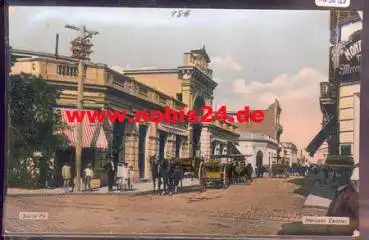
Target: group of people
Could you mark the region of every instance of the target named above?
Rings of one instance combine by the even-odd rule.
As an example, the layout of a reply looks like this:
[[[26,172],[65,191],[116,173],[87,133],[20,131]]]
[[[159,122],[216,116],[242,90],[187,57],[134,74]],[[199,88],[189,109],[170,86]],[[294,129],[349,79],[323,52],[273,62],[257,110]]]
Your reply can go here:
[[[132,190],[133,177],[132,172],[132,167],[129,167],[127,163],[119,162],[116,167],[116,165],[113,161],[109,161],[104,167],[108,177],[108,191],[111,192],[113,191],[113,186],[115,185],[117,186],[117,190],[121,191],[124,190]]]
[[[128,164],[121,162],[116,166],[113,161],[109,161],[104,167],[108,178],[108,190],[109,192],[113,191],[113,186],[117,185],[117,190],[132,190],[132,171]],[[62,168],[63,188],[65,192],[69,192],[69,188],[72,188],[73,193],[77,182],[77,178],[72,173],[72,164],[66,162]],[[94,177],[94,173],[91,162],[90,164],[89,162],[83,170],[82,175],[82,183],[85,191],[92,191],[92,187],[91,184]]]
[[[77,181],[76,177],[72,177],[72,171],[71,164],[67,163],[66,162],[62,168],[63,188],[65,192],[69,192],[69,188],[72,187],[72,193],[74,190],[76,185],[76,181]],[[92,191],[91,183],[94,176],[94,174],[91,163],[90,163],[86,165],[87,166],[83,169],[82,180],[83,178],[84,189],[88,191]]]
[[[341,180],[341,175],[335,170],[328,167],[324,167],[314,166],[310,168],[309,173],[310,176],[313,176],[313,185],[317,184],[318,183],[320,185],[329,185],[327,184],[333,185],[338,184],[339,180]]]

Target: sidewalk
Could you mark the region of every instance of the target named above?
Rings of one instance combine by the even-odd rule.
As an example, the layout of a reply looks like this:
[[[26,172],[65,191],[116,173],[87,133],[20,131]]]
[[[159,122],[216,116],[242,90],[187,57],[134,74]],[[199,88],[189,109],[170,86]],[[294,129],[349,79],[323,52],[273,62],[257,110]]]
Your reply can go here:
[[[67,194],[111,194],[132,195],[141,194],[151,192],[153,189],[153,182],[147,182],[145,183],[138,183],[133,185],[133,191],[129,191],[119,192],[120,191],[109,192],[107,186],[98,188],[91,192],[75,193],[71,192]],[[36,189],[28,190],[30,189],[12,188],[7,188],[7,196],[28,195],[51,195],[66,194],[62,188],[48,189]],[[199,184],[197,179],[192,180],[190,179],[183,179],[183,187],[189,187],[198,186]]]
[[[304,206],[309,207],[314,207],[329,208],[329,206],[335,194],[335,189],[331,187],[333,186],[326,185],[320,186],[317,185],[313,187],[312,188],[309,195],[308,196],[305,201]]]

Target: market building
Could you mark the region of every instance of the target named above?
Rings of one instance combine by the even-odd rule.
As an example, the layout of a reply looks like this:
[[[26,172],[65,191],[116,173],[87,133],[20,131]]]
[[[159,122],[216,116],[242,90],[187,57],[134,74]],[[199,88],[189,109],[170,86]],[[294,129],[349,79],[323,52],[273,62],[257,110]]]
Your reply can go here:
[[[250,157],[247,158],[247,162],[252,164],[255,169],[259,166],[270,166],[274,163],[276,163],[281,150],[280,137],[283,132],[283,128],[280,122],[280,117],[282,109],[277,99],[273,104],[268,107],[264,112],[265,115],[263,123],[235,123],[237,127],[240,134],[239,145],[238,150],[243,154]]]
[[[179,110],[183,108],[187,110],[197,110],[204,105],[211,105],[213,98],[213,91],[218,84],[212,80],[212,70],[208,68],[209,58],[204,47],[184,54],[184,65],[173,69],[165,70],[140,70],[121,73],[114,70],[103,64],[87,62],[83,99],[84,109],[99,110],[103,109],[110,110],[127,111],[128,115],[126,121],[112,123],[108,120],[103,123],[90,123],[86,118],[83,124],[83,142],[82,165],[92,161],[94,169],[100,170],[107,161],[109,156],[113,156],[114,161],[124,161],[133,167],[136,180],[151,178],[151,170],[149,162],[150,156],[157,156],[161,158],[168,158],[172,157],[187,158],[195,155],[209,158],[216,145],[222,145],[222,153],[230,153],[235,150],[239,136],[235,124],[217,122],[198,124],[179,123],[177,124],[144,122],[132,124],[128,122],[128,117],[132,117],[137,110],[163,110],[167,106],[175,110]],[[66,109],[76,109],[77,99],[77,81],[79,81],[78,66],[78,60],[70,57],[53,54],[12,49],[12,56],[17,59],[12,69],[12,74],[23,72],[36,75],[40,75],[50,83],[58,86],[61,92],[57,108],[65,120]],[[69,122],[69,129],[65,129],[63,133],[69,140],[69,146],[56,152],[57,166],[59,170],[65,161],[75,162],[74,148],[76,139],[75,124]]]
[[[311,157],[314,155],[325,141],[328,146],[328,156],[335,156],[339,155],[352,156],[356,164],[359,160],[359,140],[360,118],[360,79],[361,43],[362,13],[357,11],[331,11],[331,24],[330,28],[331,32],[330,62],[329,81],[321,83],[321,90],[320,99],[321,109],[323,114],[322,129],[310,143],[306,149],[309,153]]]

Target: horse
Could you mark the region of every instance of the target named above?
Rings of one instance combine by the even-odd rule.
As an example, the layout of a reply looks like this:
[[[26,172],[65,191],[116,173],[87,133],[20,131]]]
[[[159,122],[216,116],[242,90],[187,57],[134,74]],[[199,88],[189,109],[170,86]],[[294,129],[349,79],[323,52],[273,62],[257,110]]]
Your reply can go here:
[[[183,181],[182,183],[183,175],[183,171],[177,166],[176,162],[172,160],[173,161],[168,161],[168,166],[166,170],[168,182],[168,188],[169,194],[176,193],[177,193],[178,189],[178,186],[181,185],[181,190],[183,187]]]
[[[160,161],[158,159],[156,156],[151,156],[150,159],[151,168],[153,185],[153,191],[155,194],[156,186],[156,180],[158,180],[158,192],[160,193],[161,188],[160,190],[162,183],[163,185],[163,193],[165,193],[167,192],[168,182],[168,176],[167,171],[168,165],[168,161],[164,159]]]
[[[235,183],[239,183],[243,182],[242,179],[242,178],[244,175],[244,170],[243,166],[242,166],[238,163],[237,162],[233,170],[234,181]]]

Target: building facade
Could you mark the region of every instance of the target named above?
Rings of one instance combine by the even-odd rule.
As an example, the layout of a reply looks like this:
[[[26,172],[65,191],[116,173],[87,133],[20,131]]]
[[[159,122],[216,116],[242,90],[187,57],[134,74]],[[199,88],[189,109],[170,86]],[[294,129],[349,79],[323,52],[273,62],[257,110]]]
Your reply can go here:
[[[281,145],[281,157],[284,162],[288,163],[291,168],[292,166],[292,164],[297,164],[298,162],[298,150],[295,144],[294,144],[290,142],[282,142]]]
[[[198,155],[209,157],[211,154],[213,143],[220,143],[223,147],[223,152],[227,152],[227,147],[237,145],[239,135],[234,124],[216,121],[208,124],[189,124],[185,122],[176,124],[144,122],[130,124],[127,119],[132,117],[137,110],[163,110],[167,106],[175,110],[197,110],[203,105],[210,105],[213,98],[213,91],[217,85],[212,79],[212,71],[206,67],[210,60],[204,48],[185,53],[185,66],[169,70],[161,70],[132,71],[128,73],[117,72],[105,65],[90,62],[86,64],[83,101],[84,109],[99,110],[103,109],[107,110],[128,111],[126,121],[113,123],[108,120],[100,123],[83,122],[83,142],[82,163],[93,162],[94,168],[101,168],[107,160],[105,156],[111,156],[115,162],[126,161],[133,169],[136,180],[151,178],[150,156],[157,156],[161,158],[168,158],[173,157],[186,158]],[[58,109],[65,118],[66,109],[75,109],[77,105],[77,82],[79,78],[78,61],[72,58],[19,50],[13,50],[14,55],[28,55],[24,58],[18,59],[12,69],[12,75],[23,72],[35,75],[40,75],[50,83],[56,85],[61,93],[58,102]],[[59,164],[60,168],[63,161],[74,161],[73,147],[75,146],[75,128],[74,124],[69,124],[72,130],[66,130],[62,133],[69,139],[70,147],[68,151],[60,151],[59,159],[63,159]]]
[[[123,70],[124,75],[131,77],[144,84],[167,94],[171,97],[185,104],[188,110],[195,110],[201,115],[203,114],[201,110],[202,106],[213,106],[214,92],[217,84],[213,79],[213,71],[209,68],[210,58],[207,53],[205,47],[194,50],[184,53],[183,65],[176,68],[165,69]],[[230,149],[236,150],[233,146],[237,145],[238,136],[221,127],[223,123],[217,121],[216,125],[212,123],[190,124],[188,126],[189,139],[188,146],[190,150],[186,156],[204,156],[208,157],[215,155],[228,154]],[[233,129],[238,128],[233,124],[225,124]]]
[[[360,125],[360,83],[351,83],[349,84],[342,84],[340,87],[339,112],[340,128],[340,155],[351,155],[356,163],[360,162],[359,161]]]
[[[270,166],[274,163],[276,163],[277,159],[278,150],[280,146],[277,140],[265,134],[261,133],[253,133],[245,132],[241,133],[239,141],[239,151],[247,156],[247,163],[251,163],[255,169],[258,165]]]
[[[310,156],[314,156],[318,149],[321,148],[323,143],[326,143],[328,147],[328,156],[349,155],[353,157],[355,162],[359,161],[359,144],[360,92],[360,73],[361,43],[362,13],[357,11],[331,11],[331,24],[330,29],[331,33],[330,44],[331,42],[329,64],[330,68],[329,73],[329,81],[321,83],[320,105],[323,114],[322,129],[310,143],[306,149]]]
[[[283,132],[283,128],[280,122],[280,116],[282,110],[278,101],[276,100],[273,104],[268,107],[264,112],[265,115],[263,123],[235,123],[237,127],[240,134],[239,145],[239,150],[243,155],[247,156],[247,162],[252,164],[254,168],[261,166],[269,166],[276,162],[279,158],[281,148],[280,141],[280,137]]]

